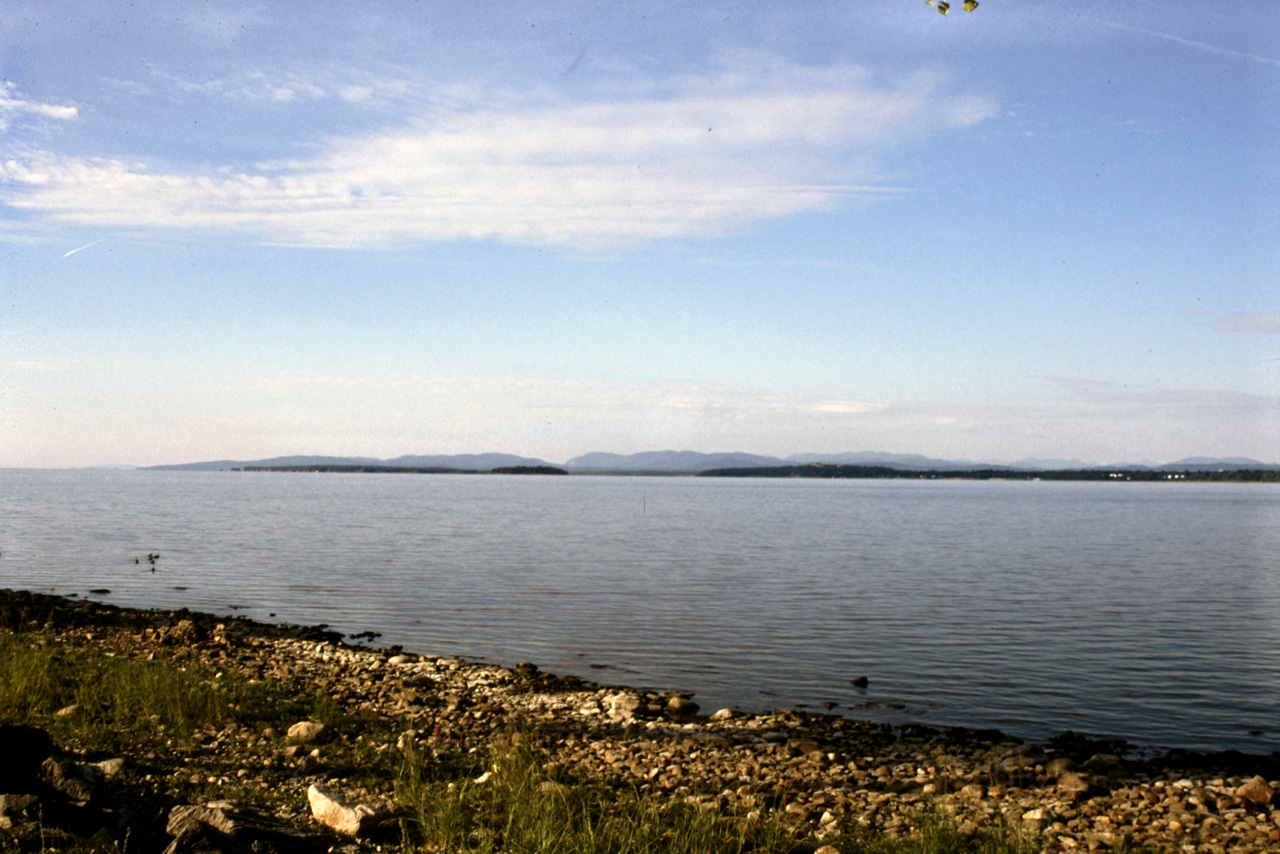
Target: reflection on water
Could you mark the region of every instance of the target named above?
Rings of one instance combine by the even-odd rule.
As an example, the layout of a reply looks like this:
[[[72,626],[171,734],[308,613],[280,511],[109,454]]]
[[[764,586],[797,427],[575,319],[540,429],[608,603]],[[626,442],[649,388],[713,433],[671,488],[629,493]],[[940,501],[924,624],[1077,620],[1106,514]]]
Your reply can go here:
[[[523,659],[592,680],[694,691],[704,708],[835,707],[883,720],[989,727],[1035,738],[1070,728],[1152,744],[1261,750],[1280,749],[1280,589],[1273,556],[1280,553],[1280,488],[1254,485],[913,482],[338,474],[0,471],[0,585],[74,593],[109,587],[108,602],[149,607],[183,607],[382,634],[377,643],[507,664]],[[859,674],[871,681],[863,690],[849,684]]]

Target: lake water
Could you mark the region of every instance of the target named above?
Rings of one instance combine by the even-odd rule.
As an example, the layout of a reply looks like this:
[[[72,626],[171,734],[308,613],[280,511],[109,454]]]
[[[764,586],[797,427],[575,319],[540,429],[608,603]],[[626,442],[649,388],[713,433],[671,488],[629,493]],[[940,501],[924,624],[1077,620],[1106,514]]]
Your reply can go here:
[[[597,682],[693,692],[704,710],[806,707],[883,721],[998,728],[1031,739],[1071,730],[1149,745],[1265,752],[1280,749],[1280,488],[1268,485],[909,481],[736,480],[672,478],[0,470],[0,587],[75,593],[133,606],[200,610],[383,634],[376,644],[509,665],[521,660]],[[155,574],[149,571],[147,553],[160,553]],[[862,674],[871,680],[864,690],[849,683]]]

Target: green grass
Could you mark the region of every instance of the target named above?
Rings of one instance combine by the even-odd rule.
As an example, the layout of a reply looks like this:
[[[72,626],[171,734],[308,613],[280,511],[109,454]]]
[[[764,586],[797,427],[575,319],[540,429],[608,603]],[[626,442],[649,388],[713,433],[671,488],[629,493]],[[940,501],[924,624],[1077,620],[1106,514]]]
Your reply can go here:
[[[109,750],[119,746],[143,744],[175,738],[186,741],[196,729],[220,724],[230,719],[237,702],[248,699],[243,685],[233,678],[224,681],[162,661],[133,661],[121,656],[111,657],[97,648],[52,640],[39,635],[0,633],[0,722],[34,724],[47,729],[58,742],[92,743]],[[78,706],[76,713],[59,717],[58,710]]]
[[[925,811],[915,835],[901,840],[851,822],[821,841],[789,830],[779,817],[761,817],[759,812],[727,817],[691,804],[645,796],[631,788],[612,786],[604,782],[559,781],[544,774],[539,753],[520,738],[503,740],[487,751],[412,750],[405,753],[395,793],[410,815],[402,824],[402,847],[419,851],[531,854],[642,854],[653,851],[668,854],[795,854],[830,845],[844,854],[1031,854],[1041,849],[1035,836],[1002,822],[966,836],[939,808]]]
[[[522,739],[501,741],[491,749],[477,752],[412,750],[405,752],[396,793],[411,815],[404,823],[404,845],[429,851],[506,852],[517,854],[604,854],[608,852],[697,852],[703,854],[755,851],[789,851],[795,846],[781,826],[768,821],[730,822],[695,806],[643,797],[631,789],[616,789],[602,782],[560,782],[545,776],[538,753]]]

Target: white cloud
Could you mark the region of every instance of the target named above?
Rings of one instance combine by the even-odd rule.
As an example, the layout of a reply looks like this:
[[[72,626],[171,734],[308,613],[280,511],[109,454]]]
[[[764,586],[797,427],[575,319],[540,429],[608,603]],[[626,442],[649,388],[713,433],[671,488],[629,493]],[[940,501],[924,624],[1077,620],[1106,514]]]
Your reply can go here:
[[[60,120],[71,120],[78,118],[78,109],[73,106],[47,104],[29,100],[24,98],[13,83],[6,81],[0,81],[0,130],[6,129],[12,117],[19,114],[28,114]]]
[[[885,408],[884,404],[876,402],[840,400],[820,401],[810,407],[810,411],[820,413],[845,414],[863,414],[875,412]]]
[[[1218,320],[1204,324],[1210,328],[1224,332],[1280,334],[1280,311],[1234,314]]]
[[[387,247],[442,240],[477,239],[586,248],[720,232],[745,223],[834,208],[856,198],[883,194],[876,165],[879,156],[905,140],[972,124],[995,114],[995,105],[983,97],[953,93],[939,75],[921,73],[887,83],[858,68],[816,69],[782,66],[756,76],[745,74],[669,81],[647,96],[571,103],[554,97],[488,93],[463,99],[463,89],[419,107],[419,118],[396,127],[326,141],[311,159],[263,164],[251,170],[169,170],[111,159],[92,159],[43,154],[14,158],[0,165],[8,205],[71,222],[125,227],[215,229],[238,232],[261,242],[330,247]],[[239,91],[277,100],[321,97],[322,87],[248,76]],[[350,102],[373,97],[353,83],[333,91]]]

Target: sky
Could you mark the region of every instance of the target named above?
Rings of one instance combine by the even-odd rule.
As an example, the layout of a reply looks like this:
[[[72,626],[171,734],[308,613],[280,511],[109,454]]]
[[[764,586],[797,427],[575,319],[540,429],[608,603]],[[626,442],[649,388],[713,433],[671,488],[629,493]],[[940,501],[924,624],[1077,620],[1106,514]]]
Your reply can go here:
[[[8,0],[0,24],[0,467],[147,465],[302,454],[366,456],[506,452],[558,462],[592,451],[700,450],[778,455],[872,450],[980,460],[1171,461],[1192,456],[1280,458],[1280,3],[990,1],[943,16],[920,0],[785,3],[711,2],[131,2]]]

